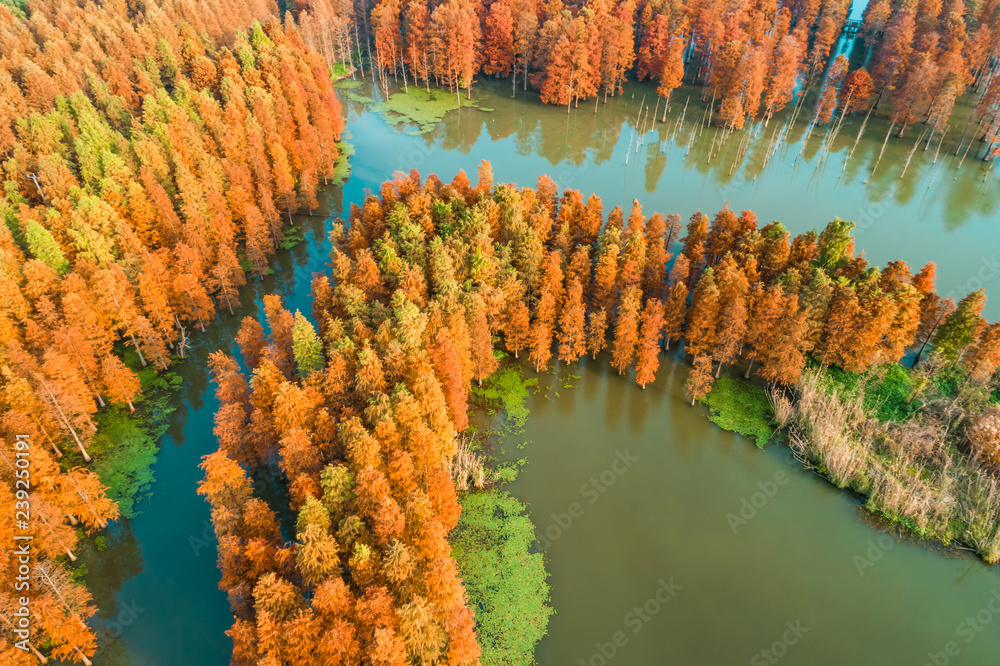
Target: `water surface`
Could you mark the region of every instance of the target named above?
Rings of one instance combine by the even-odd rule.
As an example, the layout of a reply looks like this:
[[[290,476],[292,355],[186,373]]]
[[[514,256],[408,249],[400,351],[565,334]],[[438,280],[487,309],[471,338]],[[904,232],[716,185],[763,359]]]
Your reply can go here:
[[[571,390],[550,374],[539,377],[541,390],[527,402],[531,412],[523,436],[505,441],[507,457],[529,460],[509,490],[529,503],[541,545],[546,552],[555,613],[536,653],[539,665],[599,664],[615,647],[612,663],[623,666],[662,664],[768,664],[766,649],[783,663],[822,666],[931,663],[931,653],[943,657],[950,642],[957,653],[939,664],[983,665],[996,663],[1000,648],[1000,570],[977,559],[875,527],[857,499],[802,468],[785,447],[756,448],[751,441],[712,426],[702,406],[692,408],[683,392],[688,366],[666,358],[655,382],[642,391],[630,376],[619,376],[602,356],[567,371],[580,377]]]

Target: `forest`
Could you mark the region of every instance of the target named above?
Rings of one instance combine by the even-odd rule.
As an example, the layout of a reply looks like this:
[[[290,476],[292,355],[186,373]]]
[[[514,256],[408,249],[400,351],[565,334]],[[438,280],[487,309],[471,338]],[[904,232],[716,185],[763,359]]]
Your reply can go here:
[[[595,105],[620,92],[627,77],[657,81],[652,121],[665,120],[672,94],[683,82],[701,86],[702,101],[710,100],[715,122],[732,130],[758,120],[766,125],[773,115],[794,102],[796,115],[811,113],[801,107],[810,91],[813,103],[809,126],[826,124],[849,113],[884,111],[901,138],[909,126],[923,125],[920,137],[926,147],[944,139],[957,101],[969,92],[974,111],[963,125],[957,149],[967,152],[975,140],[983,140],[991,157],[1000,132],[1000,87],[996,75],[1000,3],[928,0],[910,2],[870,1],[859,24],[847,25],[851,3],[844,0],[797,0],[790,2],[727,3],[715,0],[677,2],[600,0],[585,2],[511,0],[434,2],[390,0],[375,2],[295,1],[290,11],[297,17],[305,41],[323,55],[329,65],[365,70],[361,53],[369,54],[369,75],[385,89],[390,78],[405,85],[438,85],[469,93],[477,75],[511,79],[512,90],[533,86],[544,103],[578,106],[580,101],[595,98]],[[834,52],[846,27],[861,37],[850,54]]]
[[[935,267],[869,266],[843,219],[794,238],[778,221],[762,225],[749,210],[645,216],[638,201],[626,212],[541,177],[535,188],[496,183],[485,161],[475,182],[400,173],[333,227],[330,272],[314,280],[312,312],[289,312],[275,294],[263,299],[267,328],[247,317],[237,339],[241,359],[218,352],[210,360],[221,406],[215,420],[219,451],[205,458],[200,492],[212,506],[221,577],[233,614],[233,663],[475,664],[487,650],[449,541],[461,513],[458,490],[485,484],[484,461],[459,437],[468,427],[470,390],[495,373],[505,352],[541,371],[607,352],[613,368],[643,388],[654,381],[663,355],[681,345],[694,364],[686,386],[693,405],[743,377],[764,396],[784,437],[801,460],[921,534],[972,547],[991,563],[1000,557],[996,471],[1000,463],[995,371],[1000,362],[1000,325],[984,321],[982,289],[956,302],[935,293]],[[973,106],[958,148],[982,141],[991,155],[1000,127],[998,3],[872,2],[860,26],[862,52],[833,55],[850,5],[836,0],[730,6],[717,2],[468,2],[288,3],[248,0],[71,3],[58,0],[0,0],[0,285],[1,531],[8,544],[15,534],[17,434],[31,438],[32,633],[26,651],[15,647],[18,601],[7,586],[0,594],[0,660],[9,663],[90,662],[99,649],[89,621],[97,609],[73,567],[80,540],[133,513],[155,452],[126,469],[109,463],[155,446],[163,406],[157,388],[217,316],[241,316],[240,287],[269,274],[272,255],[293,238],[292,214],[312,214],[326,187],[342,178],[344,119],[332,79],[356,76],[470,93],[477,75],[511,79],[511,90],[533,88],[544,102],[568,107],[621,94],[625,79],[657,81],[653,123],[682,83],[698,85],[716,123],[729,129],[767,120],[789,105],[805,114],[805,90],[815,91],[814,126],[885,108],[894,129],[920,125],[927,145],[946,136],[957,103]],[[252,478],[263,470],[277,470],[289,502],[277,508],[254,494]],[[969,489],[959,516],[937,491],[957,479]],[[897,412],[872,421],[869,403],[891,389]],[[4,548],[0,578],[14,579],[18,559]],[[858,453],[857,442],[871,440],[882,448]]]
[[[53,658],[87,662],[96,647],[86,620],[95,612],[86,589],[74,582],[68,569],[80,534],[101,529],[120,514],[115,499],[131,504],[131,497],[112,497],[94,472],[89,449],[100,424],[127,421],[130,412],[143,410],[140,371],[147,367],[162,370],[186,355],[192,329],[205,329],[220,308],[234,313],[247,273],[260,276],[268,271],[268,259],[281,242],[289,212],[315,208],[317,188],[334,177],[343,120],[323,61],[272,17],[277,8],[268,2],[226,2],[213,6],[188,2],[146,3],[138,14],[123,3],[81,6],[59,2],[33,2],[26,11],[0,4],[0,150],[4,191],[0,204],[0,280],[3,302],[0,319],[0,393],[6,437],[3,446],[3,536],[9,544],[14,531],[14,434],[30,435],[32,443],[32,529],[38,590],[31,650],[43,662],[42,648]],[[0,594],[4,664],[36,659],[11,645],[13,589]],[[4,549],[5,581],[18,562]],[[138,358],[134,368],[123,362],[125,347]]]
[[[630,374],[642,389],[654,380],[663,352],[682,341],[694,364],[687,384],[692,403],[707,396],[720,372],[742,363],[773,389],[786,414],[798,410],[792,450],[828,465],[832,480],[859,470],[837,464],[825,435],[834,399],[801,382],[808,363],[855,373],[898,362],[909,352],[933,356],[937,373],[956,371],[965,391],[955,399],[972,442],[964,454],[971,472],[992,494],[966,519],[987,524],[973,534],[959,534],[994,562],[1000,555],[1000,528],[995,507],[1000,488],[989,470],[1000,464],[989,384],[1000,362],[1000,325],[982,320],[983,291],[970,294],[958,304],[935,293],[933,263],[914,274],[902,261],[875,268],[855,252],[850,223],[834,219],[823,231],[791,236],[778,221],[760,227],[752,211],[692,215],[683,234],[679,215],[645,217],[639,202],[604,213],[601,199],[567,189],[560,195],[549,177],[540,178],[536,188],[494,183],[490,164],[483,161],[475,185],[461,172],[447,185],[434,175],[398,174],[333,229],[332,272],[314,279],[312,318],[285,310],[277,296],[265,296],[267,330],[254,318],[245,318],[237,340],[248,373],[235,358],[216,353],[212,365],[221,406],[215,417],[219,451],[205,458],[201,492],[209,499],[219,540],[222,581],[236,618],[232,631],[235,663],[478,663],[473,620],[446,538],[459,517],[455,486],[483,485],[473,475],[483,462],[456,437],[469,426],[470,390],[498,370],[498,349],[526,358],[538,370],[607,351],[616,371]],[[275,512],[251,492],[250,474],[275,464],[288,485],[289,509],[296,513],[294,542],[282,542]],[[912,420],[885,434],[901,449],[916,447],[912,430],[933,425]],[[800,387],[793,406],[780,387]]]

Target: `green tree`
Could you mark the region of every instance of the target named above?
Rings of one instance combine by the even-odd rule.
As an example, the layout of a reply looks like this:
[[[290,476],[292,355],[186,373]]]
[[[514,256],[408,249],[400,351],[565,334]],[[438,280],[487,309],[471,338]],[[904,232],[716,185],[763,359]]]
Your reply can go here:
[[[293,353],[299,374],[304,377],[314,370],[322,369],[324,361],[322,351],[322,344],[312,324],[302,315],[300,311],[296,311],[292,332]]]
[[[820,266],[824,268],[831,274],[851,258],[849,249],[854,243],[850,233],[857,225],[853,222],[848,222],[838,217],[831,221],[819,236],[819,255],[817,260]]]
[[[63,251],[51,233],[33,219],[27,222],[26,238],[31,254],[49,267],[63,274],[69,267],[69,263]]]
[[[966,347],[974,341],[984,324],[981,314],[986,300],[985,292],[982,288],[969,294],[960,301],[955,311],[947,317],[938,329],[933,344],[935,349],[945,358],[951,361],[956,361],[960,358]]]

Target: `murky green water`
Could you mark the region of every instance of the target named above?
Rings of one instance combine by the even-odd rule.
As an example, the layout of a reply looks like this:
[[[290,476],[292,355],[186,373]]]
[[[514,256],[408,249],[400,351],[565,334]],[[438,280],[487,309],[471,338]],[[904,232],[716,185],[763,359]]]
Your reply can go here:
[[[560,532],[547,549],[556,614],[538,651],[538,664],[713,664],[748,663],[829,664],[923,664],[939,652],[938,663],[995,664],[1000,639],[990,594],[1000,587],[999,575],[978,562],[893,539],[864,523],[853,499],[786,461],[778,448],[761,453],[746,441],[719,430],[682,400],[683,367],[665,361],[657,382],[643,392],[599,363],[585,365],[579,388],[561,391],[559,399],[532,398],[525,456],[531,461],[511,490],[529,502],[541,531]],[[844,160],[864,119],[847,119],[826,160],[821,160],[824,132],[815,132],[803,148],[804,122],[765,160],[771,138],[781,132],[788,115],[776,118],[752,141],[739,131],[721,142],[721,132],[701,122],[695,89],[676,92],[667,123],[656,123],[639,141],[635,128],[643,95],[655,104],[651,86],[633,86],[606,105],[573,110],[541,106],[530,93],[511,100],[505,83],[478,85],[480,105],[494,110],[461,109],[425,136],[407,134],[357,103],[346,104],[355,153],[352,176],[344,188],[331,188],[327,209],[336,213],[400,169],[449,178],[462,168],[474,179],[480,159],[490,159],[497,180],[530,184],[546,172],[562,186],[600,194],[607,210],[639,198],[647,212],[713,213],[729,200],[735,209],[752,208],[764,222],[778,218],[794,233],[824,224],[836,215],[859,221],[858,245],[874,264],[900,258],[915,266],[938,261],[940,292],[962,294],[983,284],[999,294],[996,213],[1000,186],[973,154],[956,170],[957,130],[933,161],[936,145],[915,152],[904,179],[901,168],[921,129],[910,130],[905,141],[890,140],[875,176],[871,176],[887,127],[871,120],[844,171]],[[306,242],[278,257],[275,274],[244,293],[238,317],[222,316],[197,342],[190,361],[179,368],[185,380],[156,469],[154,493],[135,520],[113,527],[110,550],[86,552],[87,582],[98,603],[99,656],[95,664],[227,664],[232,645],[224,633],[232,621],[219,581],[207,504],[195,492],[200,457],[217,448],[211,432],[215,405],[204,361],[210,351],[229,348],[241,315],[258,316],[260,295],[274,291],[284,294],[288,307],[308,312],[311,274],[326,270],[328,218],[304,219]],[[725,516],[739,513],[742,499],[761,504],[759,482],[776,491],[735,534]],[[580,486],[603,474],[611,483],[604,493]],[[575,502],[581,506],[566,530],[552,516],[567,513]],[[1000,316],[999,296],[986,309],[991,319]]]
[[[995,665],[1000,647],[1000,570],[973,558],[897,538],[894,532],[873,528],[856,499],[803,469],[782,446],[760,451],[750,441],[714,427],[705,417],[705,407],[691,408],[684,395],[685,364],[666,359],[655,383],[641,391],[631,378],[618,376],[601,357],[569,371],[581,377],[570,390],[551,375],[540,376],[541,391],[527,402],[532,413],[522,437],[506,441],[507,456],[529,461],[509,490],[530,503],[539,538],[547,554],[555,615],[536,653],[539,665],[645,666],[656,664],[802,664],[812,666],[924,664],[937,652],[940,664]]]

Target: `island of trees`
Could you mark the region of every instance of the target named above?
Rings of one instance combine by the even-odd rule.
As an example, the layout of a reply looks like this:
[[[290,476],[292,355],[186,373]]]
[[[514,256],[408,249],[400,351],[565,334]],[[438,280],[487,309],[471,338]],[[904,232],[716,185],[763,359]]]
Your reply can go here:
[[[740,363],[774,389],[775,410],[783,414],[793,449],[844,486],[857,474],[876,484],[917,482],[890,472],[890,455],[880,469],[836,457],[854,450],[832,437],[861,438],[852,416],[836,417],[849,407],[817,386],[822,368],[856,374],[897,364],[908,351],[932,360],[928,382],[961,381],[953,405],[965,411],[945,424],[936,406],[881,432],[900,459],[932,469],[957,431],[969,435],[961,453],[966,472],[991,495],[955,519],[967,521],[969,529],[958,536],[995,562],[1000,555],[1000,522],[996,516],[997,410],[987,388],[1000,362],[1000,326],[982,320],[982,290],[956,303],[935,293],[933,263],[914,273],[898,260],[879,270],[855,252],[850,223],[835,219],[823,231],[791,236],[778,221],[761,226],[752,211],[692,214],[683,236],[680,216],[645,215],[637,201],[627,213],[616,206],[605,216],[600,198],[567,189],[561,194],[545,175],[534,188],[494,184],[489,163],[483,162],[474,185],[462,171],[447,185],[434,175],[398,174],[333,229],[332,273],[314,278],[312,316],[285,310],[277,296],[265,297],[266,325],[246,317],[237,339],[248,374],[234,358],[218,353],[211,358],[220,404],[215,430],[221,449],[204,459],[205,478],[199,490],[212,503],[222,576],[236,619],[232,631],[235,663],[473,664],[479,653],[470,609],[446,539],[459,517],[455,486],[467,487],[471,465],[456,464],[457,434],[468,428],[469,388],[498,370],[498,348],[541,369],[607,351],[613,367],[643,387],[654,380],[664,350],[682,343],[695,364],[687,384],[693,402],[708,395],[716,377]],[[250,476],[264,467],[278,469],[296,517],[294,541],[282,542],[274,511],[252,492]],[[886,515],[919,526],[920,518],[898,496],[915,499],[907,488],[867,488]],[[914,492],[934,491],[931,480]]]

